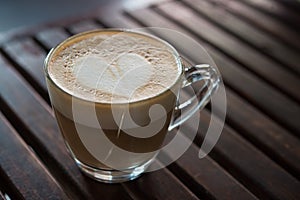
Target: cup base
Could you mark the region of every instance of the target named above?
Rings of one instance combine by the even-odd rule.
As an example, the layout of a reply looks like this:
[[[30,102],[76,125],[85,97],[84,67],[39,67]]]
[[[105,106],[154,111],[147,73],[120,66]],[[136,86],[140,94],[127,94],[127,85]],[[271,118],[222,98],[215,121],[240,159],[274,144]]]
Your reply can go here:
[[[84,164],[76,159],[76,163],[79,167],[81,171],[89,177],[97,181],[105,183],[119,183],[136,179],[137,178],[145,171],[150,163],[151,162],[148,162],[140,166],[136,167],[132,169],[122,171],[116,170],[106,170],[93,168]]]

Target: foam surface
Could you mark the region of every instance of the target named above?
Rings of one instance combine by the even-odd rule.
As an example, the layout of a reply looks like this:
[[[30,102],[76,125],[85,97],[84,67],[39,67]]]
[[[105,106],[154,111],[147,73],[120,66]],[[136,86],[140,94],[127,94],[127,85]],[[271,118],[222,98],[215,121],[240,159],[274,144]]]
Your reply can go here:
[[[48,67],[49,74],[53,81],[60,87],[67,92],[73,95],[84,99],[103,103],[136,101],[152,97],[164,91],[175,83],[181,73],[181,69],[172,49],[168,46],[152,38],[129,32],[107,32],[93,32],[77,37],[75,43],[71,40],[59,49],[55,51],[50,59]]]

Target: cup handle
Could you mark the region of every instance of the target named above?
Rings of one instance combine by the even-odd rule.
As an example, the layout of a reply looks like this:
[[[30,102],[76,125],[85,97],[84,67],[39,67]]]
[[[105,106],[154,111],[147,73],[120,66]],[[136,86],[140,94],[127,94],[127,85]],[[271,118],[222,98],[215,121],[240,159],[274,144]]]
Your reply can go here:
[[[195,95],[184,102],[176,106],[173,115],[172,120],[170,124],[168,129],[169,131],[177,127],[183,123],[190,118],[193,114],[199,110],[203,109],[209,101],[211,95],[215,92],[218,87],[221,80],[221,77],[218,70],[214,67],[208,64],[201,64],[185,68],[185,79],[183,82],[182,89],[191,85],[194,83],[201,81],[205,81],[205,84],[200,89],[196,91]]]

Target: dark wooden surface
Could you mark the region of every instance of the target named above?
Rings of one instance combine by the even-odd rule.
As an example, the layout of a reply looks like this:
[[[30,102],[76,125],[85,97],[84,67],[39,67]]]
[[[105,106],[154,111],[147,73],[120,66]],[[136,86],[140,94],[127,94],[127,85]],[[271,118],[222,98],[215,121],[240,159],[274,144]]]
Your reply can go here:
[[[146,1],[142,3],[132,0],[128,0],[110,4],[78,18],[62,20],[28,29],[11,32],[4,36],[0,43],[0,200],[9,197],[13,199],[296,199],[300,199],[300,63],[300,3],[295,0],[286,1],[274,0],[259,1],[255,0],[210,0]],[[209,109],[202,110],[200,123],[192,118],[182,126],[183,140],[190,140],[190,132],[197,131],[197,135],[189,149],[176,162],[161,170],[146,174],[134,181],[111,185],[99,183],[82,174],[68,154],[54,118],[46,88],[43,70],[43,61],[48,51],[60,42],[73,34],[92,29],[117,27],[128,28],[146,27],[163,27],[177,30],[191,37],[204,46],[216,62],[225,83],[227,99],[227,114],[225,126],[218,142],[210,154],[202,160],[198,158],[199,149],[212,116]],[[199,123],[199,130],[192,129],[192,123]],[[186,54],[187,59],[196,60],[195,56]],[[167,35],[158,35],[164,39],[170,41]],[[168,155],[162,155],[162,160],[169,160]]]

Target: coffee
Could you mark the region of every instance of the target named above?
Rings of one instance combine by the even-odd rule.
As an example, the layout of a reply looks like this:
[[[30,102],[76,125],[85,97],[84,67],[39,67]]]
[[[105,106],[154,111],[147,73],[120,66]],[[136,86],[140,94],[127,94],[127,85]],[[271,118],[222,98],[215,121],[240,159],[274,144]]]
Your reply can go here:
[[[175,56],[173,49],[160,41],[146,36],[131,32],[126,32],[107,31],[99,33],[95,32],[78,37],[74,40],[65,43],[61,49],[56,51],[49,62],[49,75],[56,84],[68,93],[75,96],[89,101],[93,101],[101,103],[126,103],[150,98],[164,91],[172,86],[178,78],[182,70],[178,60]]]
[[[179,80],[182,73],[182,68],[176,51],[166,43],[156,38],[134,32],[128,32],[107,30],[109,31],[94,31],[78,35],[63,42],[49,55],[47,68],[48,72],[47,82],[52,104],[61,131],[72,155],[80,166],[103,170],[110,170],[115,169],[120,170],[132,168],[146,164],[156,155],[161,146],[166,135],[176,101],[176,95],[181,85]]]
[[[167,132],[179,126],[205,106],[213,93],[218,87],[221,81],[220,75],[216,67],[203,63],[183,69],[182,63],[179,55],[175,49],[165,41],[150,35],[130,30],[110,30],[106,29],[82,33],[74,36],[64,41],[50,52],[45,61],[45,72],[47,84],[52,106],[67,147],[80,169],[86,174],[94,179],[104,182],[113,183],[131,180],[136,178],[144,172],[154,169],[146,170],[161,148],[164,153],[168,152],[174,159],[186,150],[186,146],[178,145],[178,141],[181,140],[180,134],[175,136],[166,146],[162,147]],[[198,89],[193,96],[182,103],[178,100],[180,96],[179,90],[183,87],[188,87],[203,80],[205,85],[200,84],[192,89]]]

